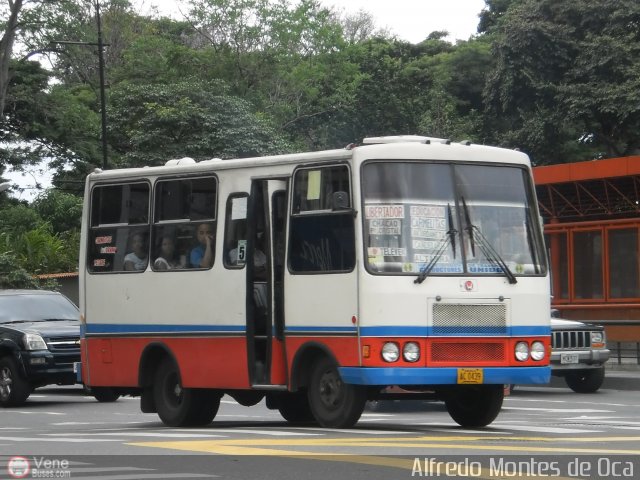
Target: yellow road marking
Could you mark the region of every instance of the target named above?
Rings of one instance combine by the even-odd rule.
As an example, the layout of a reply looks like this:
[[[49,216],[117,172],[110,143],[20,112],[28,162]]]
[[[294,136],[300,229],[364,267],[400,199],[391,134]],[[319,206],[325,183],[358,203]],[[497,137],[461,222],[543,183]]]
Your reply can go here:
[[[235,439],[129,443],[128,445],[213,453],[227,455],[315,456],[322,457],[339,455],[343,457],[348,454],[331,452],[315,452],[274,448],[282,446],[311,447],[363,447],[430,448],[463,449],[485,451],[534,452],[556,453],[560,454],[575,453],[599,455],[610,454],[640,455],[640,450],[589,448],[576,448],[565,445],[552,446],[548,444],[569,443],[595,443],[640,440],[640,437],[598,437],[578,438],[570,437],[554,438],[532,437],[459,437],[455,436],[445,437],[425,437],[409,438],[404,437],[372,438],[277,439]],[[484,440],[499,441],[503,442],[522,441],[534,443],[545,443],[550,446],[497,444],[479,445],[472,443]]]

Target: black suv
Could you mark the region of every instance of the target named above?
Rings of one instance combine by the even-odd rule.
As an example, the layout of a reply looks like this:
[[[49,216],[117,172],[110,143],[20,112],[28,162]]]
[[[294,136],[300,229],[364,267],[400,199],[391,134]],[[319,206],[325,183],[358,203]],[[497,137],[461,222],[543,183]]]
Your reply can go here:
[[[551,324],[552,340],[552,349],[550,363],[552,376],[563,377],[570,388],[577,393],[592,393],[597,391],[603,383],[605,376],[605,364],[609,357],[611,352],[607,349],[604,328],[598,325],[586,324],[582,322],[554,318],[555,312],[552,312]]]
[[[33,389],[50,384],[68,385],[77,383],[76,376],[73,370],[74,362],[80,362],[80,322],[78,309],[70,300],[60,293],[41,290],[0,290],[0,407],[16,406],[24,403]]]

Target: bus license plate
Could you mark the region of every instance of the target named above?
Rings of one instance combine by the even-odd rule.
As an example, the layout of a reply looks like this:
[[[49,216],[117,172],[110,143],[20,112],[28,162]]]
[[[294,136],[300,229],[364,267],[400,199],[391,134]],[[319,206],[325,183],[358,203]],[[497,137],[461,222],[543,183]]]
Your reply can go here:
[[[578,353],[562,353],[561,356],[561,364],[575,364],[579,363]]]
[[[457,371],[457,384],[483,384],[483,370],[479,368],[459,368]]]

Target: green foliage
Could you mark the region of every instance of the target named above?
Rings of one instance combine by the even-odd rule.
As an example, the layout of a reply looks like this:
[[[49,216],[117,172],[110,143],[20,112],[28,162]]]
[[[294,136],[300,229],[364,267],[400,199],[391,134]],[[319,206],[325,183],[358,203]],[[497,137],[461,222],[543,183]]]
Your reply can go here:
[[[46,218],[50,224],[53,232],[57,234],[62,234],[80,230],[82,211],[82,198],[72,194],[66,193],[56,189],[50,189],[37,197],[33,203],[33,208],[42,218]]]
[[[61,236],[54,234],[49,224],[44,223],[31,230],[24,232],[0,233],[0,251],[11,252],[20,266],[25,270],[32,274],[51,273],[73,271],[77,270],[77,249],[71,249]]]
[[[36,210],[24,204],[5,206],[0,210],[0,231],[4,234],[15,234],[20,235],[30,230],[37,228],[43,221],[41,217]]]
[[[637,27],[640,16],[640,4],[634,0],[595,0],[587,2],[583,0],[522,0],[509,8],[494,30],[496,65],[488,80],[486,98],[491,111],[503,120],[503,125],[498,125],[496,137],[504,143],[522,146],[540,163],[560,162],[596,156],[619,156],[631,154],[640,147],[640,34]]]
[[[11,252],[6,252],[4,253],[0,253],[0,289],[36,289],[40,288],[39,282],[21,266],[15,257]]]

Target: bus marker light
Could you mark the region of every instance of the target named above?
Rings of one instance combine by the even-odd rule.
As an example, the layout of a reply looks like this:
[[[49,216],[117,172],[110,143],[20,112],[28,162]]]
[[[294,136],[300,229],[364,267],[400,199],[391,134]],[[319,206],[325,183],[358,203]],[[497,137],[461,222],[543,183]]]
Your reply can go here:
[[[369,358],[370,356],[370,346],[368,345],[363,345],[362,348],[362,354],[363,358]]]

